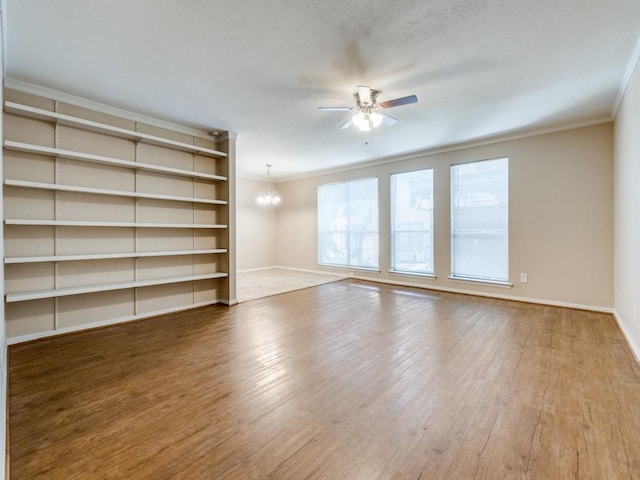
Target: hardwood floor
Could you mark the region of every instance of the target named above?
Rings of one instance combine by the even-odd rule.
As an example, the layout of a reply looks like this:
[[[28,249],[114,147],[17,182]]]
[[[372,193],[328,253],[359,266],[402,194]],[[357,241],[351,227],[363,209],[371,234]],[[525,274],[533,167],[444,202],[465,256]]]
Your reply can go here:
[[[611,315],[347,280],[228,307],[215,307],[9,347],[10,450],[12,479],[364,479],[640,479],[640,371]]]

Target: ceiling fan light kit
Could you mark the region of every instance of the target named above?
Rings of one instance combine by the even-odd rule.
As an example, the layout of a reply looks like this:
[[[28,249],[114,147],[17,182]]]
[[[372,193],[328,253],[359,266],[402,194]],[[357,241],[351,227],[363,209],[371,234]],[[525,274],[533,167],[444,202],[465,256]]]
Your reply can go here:
[[[363,132],[367,132],[381,125],[383,121],[390,126],[398,122],[396,119],[385,113],[380,110],[414,103],[418,103],[416,95],[412,95],[391,100],[380,103],[377,102],[378,91],[367,86],[359,85],[354,95],[356,105],[353,107],[318,107],[319,110],[336,111],[350,111],[353,117],[340,126],[342,130],[354,126]]]
[[[361,131],[365,132],[377,127],[381,124],[383,119],[383,115],[375,111],[369,113],[365,113],[361,111],[355,114],[352,119],[353,124]]]

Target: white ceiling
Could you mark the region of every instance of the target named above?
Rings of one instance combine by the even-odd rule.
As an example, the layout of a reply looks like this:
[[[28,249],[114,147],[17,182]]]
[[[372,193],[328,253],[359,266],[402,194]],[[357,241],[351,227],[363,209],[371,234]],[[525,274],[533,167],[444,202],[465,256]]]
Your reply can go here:
[[[640,2],[636,0],[413,0],[397,1],[279,0],[182,0],[6,0],[6,77],[206,130],[227,129],[238,133],[238,175],[266,177],[266,163],[272,163],[272,178],[283,178],[399,154],[505,134],[544,130],[609,120],[640,33]],[[401,121],[393,127],[379,127],[372,136],[352,129],[342,131],[337,127],[348,118],[344,112],[317,112],[316,106],[350,106],[358,83],[380,90],[379,101],[416,94],[420,102],[386,111]]]

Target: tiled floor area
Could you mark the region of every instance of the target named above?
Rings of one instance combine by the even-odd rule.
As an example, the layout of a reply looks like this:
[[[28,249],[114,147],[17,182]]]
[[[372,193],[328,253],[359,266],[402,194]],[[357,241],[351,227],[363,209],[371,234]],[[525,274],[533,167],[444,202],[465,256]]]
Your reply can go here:
[[[237,298],[239,302],[243,302],[296,290],[333,282],[346,278],[345,276],[329,274],[321,274],[281,268],[269,268],[269,269],[241,272],[237,273]]]

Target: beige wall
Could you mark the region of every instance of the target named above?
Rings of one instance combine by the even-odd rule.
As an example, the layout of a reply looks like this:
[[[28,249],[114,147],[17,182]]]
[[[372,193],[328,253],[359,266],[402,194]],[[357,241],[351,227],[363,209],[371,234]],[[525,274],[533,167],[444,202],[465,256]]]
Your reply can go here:
[[[612,123],[417,157],[411,159],[280,183],[277,188],[285,199],[278,212],[277,225],[278,265],[307,269],[336,270],[317,266],[316,188],[319,184],[371,176],[379,177],[380,219],[380,273],[357,272],[357,275],[388,281],[406,282],[427,286],[567,304],[609,308],[613,306],[613,146]],[[511,289],[450,280],[450,210],[449,206],[450,164],[492,158],[509,156],[510,207],[510,280],[515,285]],[[389,244],[390,215],[389,206],[389,174],[433,167],[435,187],[435,280],[388,273],[390,267]],[[519,282],[520,273],[527,273],[530,281],[524,285]]]
[[[640,69],[637,68],[628,86],[615,120],[614,147],[615,166],[614,170],[615,196],[614,216],[615,220],[615,308],[618,319],[638,358],[640,358]]]
[[[238,271],[275,266],[276,264],[276,223],[277,209],[272,207],[260,207],[256,202],[256,198],[261,191],[266,189],[270,186],[265,182],[258,181],[241,178],[236,178],[236,202],[237,208],[236,212],[237,260],[237,267]]]

